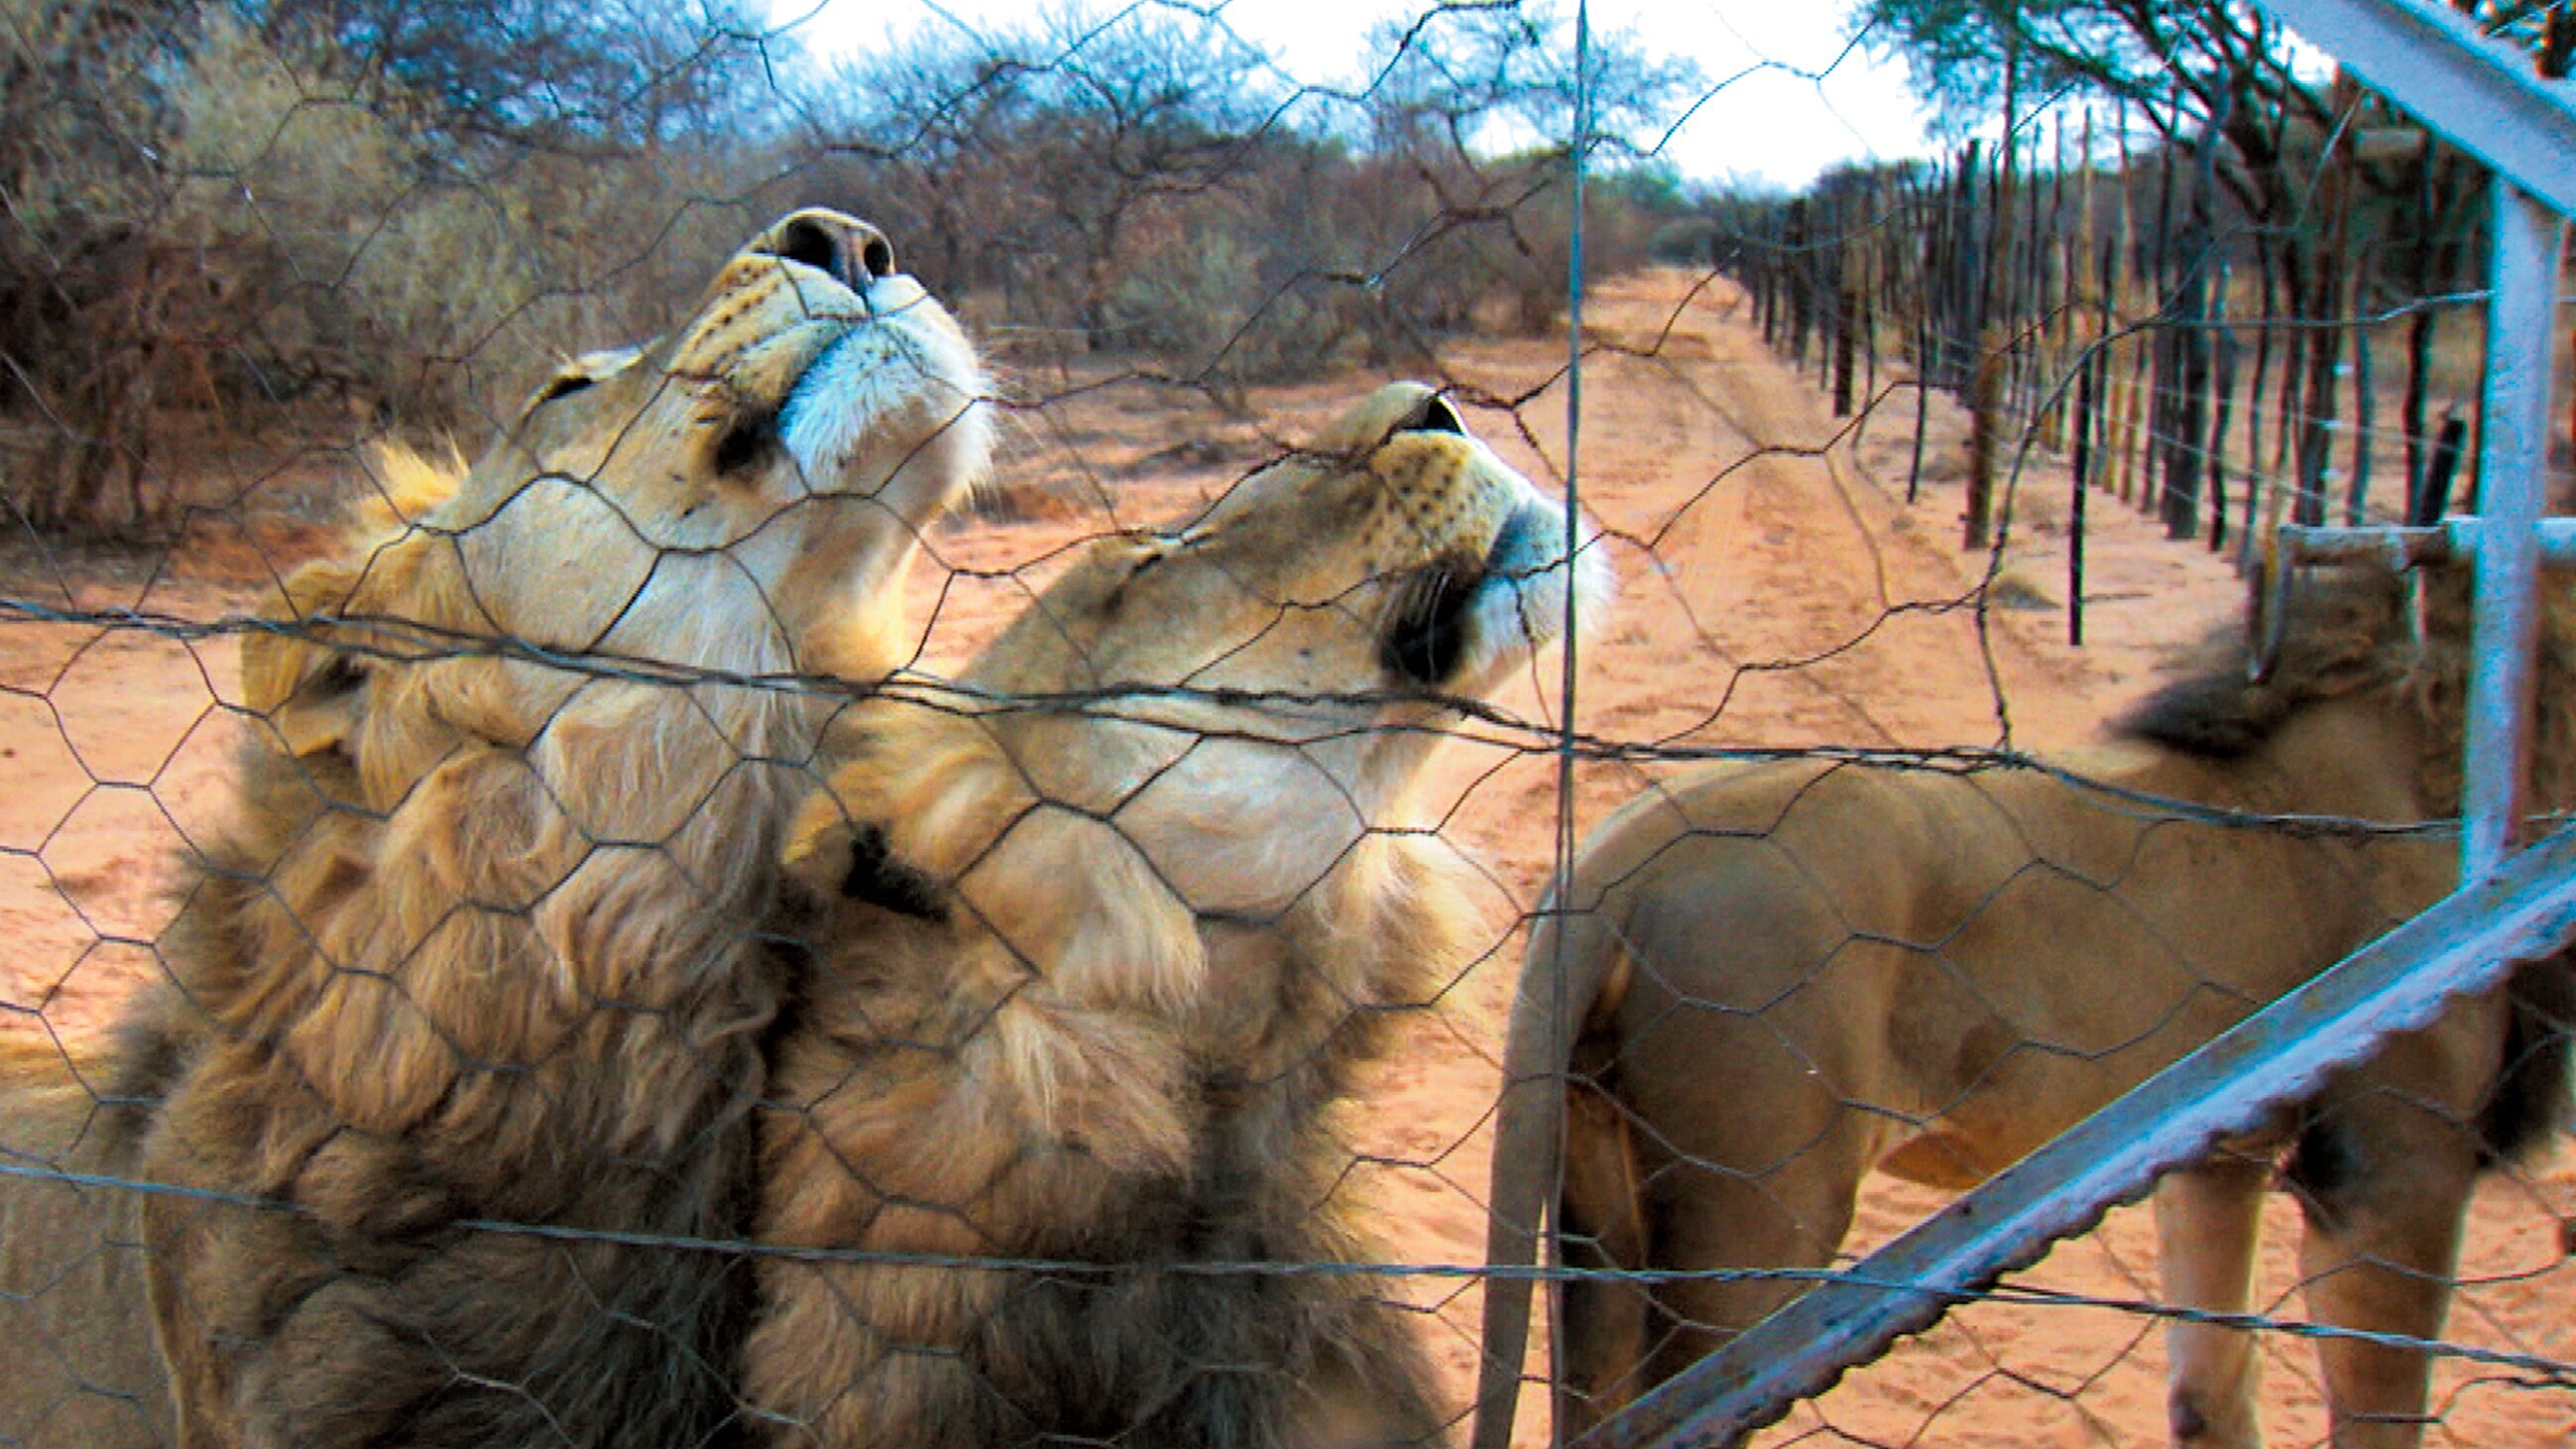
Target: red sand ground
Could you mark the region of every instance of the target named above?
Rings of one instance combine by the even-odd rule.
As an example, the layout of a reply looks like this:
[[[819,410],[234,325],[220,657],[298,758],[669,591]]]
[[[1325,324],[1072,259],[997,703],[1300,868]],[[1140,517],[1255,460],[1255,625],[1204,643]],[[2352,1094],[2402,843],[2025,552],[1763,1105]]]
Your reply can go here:
[[[2024,479],[2003,559],[1958,551],[1957,419],[1936,405],[1923,499],[1902,500],[1913,405],[1900,394],[1854,439],[1814,388],[1764,351],[1732,288],[1661,273],[1610,286],[1590,307],[1579,484],[1584,505],[1613,535],[1620,605],[1580,653],[1577,719],[1594,735],[1684,745],[2069,745],[2161,677],[2173,647],[2232,617],[2243,593],[2225,565],[2097,494],[2088,531],[2087,646],[2065,645],[2066,479],[2051,467]],[[0,635],[0,849],[0,881],[0,1029],[91,1032],[151,962],[171,854],[222,817],[236,675],[231,645],[73,626],[13,624]],[[1261,392],[1258,425],[1228,421],[1166,392],[1032,372],[1013,381],[1020,397],[1069,399],[1018,413],[1003,484],[976,517],[942,530],[913,586],[931,668],[959,662],[1018,608],[1067,540],[1182,511],[1357,395],[1370,378]],[[1483,870],[1495,944],[1373,1083],[1349,1129],[1395,1263],[1469,1266],[1481,1260],[1488,1113],[1521,919],[1552,860],[1556,761],[1522,742],[1450,749],[1422,813]],[[2153,1321],[2107,1309],[1988,1305],[1962,1312],[1799,1411],[1762,1441],[2007,1447],[2162,1444],[2162,1341]],[[2544,1170],[2492,1183],[2477,1209],[2451,1334],[2459,1341],[2567,1362],[2576,1357],[2561,1225],[2576,1216],[2576,1171],[2564,1155]],[[197,621],[252,607],[291,551],[225,536],[191,549],[172,574],[97,555],[56,567],[22,549],[0,555],[0,592],[52,606],[126,607]],[[1469,419],[1537,478],[1562,484],[1564,409],[1562,341],[1468,343],[1443,358],[1448,378],[1521,407]],[[2556,1446],[2576,1437],[2576,1392],[2455,1360],[2440,1371],[2436,1446]],[[2153,1298],[2152,1221],[2133,1207],[2023,1276],[2022,1283],[2109,1299]],[[1455,1399],[1463,1405],[1474,1365],[1476,1288],[1451,1275],[1408,1282]],[[2323,1440],[2311,1353],[2294,1338],[2272,1338],[2266,1407],[2276,1444]],[[1940,1194],[1881,1182],[1868,1193],[1854,1247],[1882,1240],[1940,1205]],[[2274,1311],[2295,1319],[2295,1211],[2276,1201],[2263,1272]],[[1587,828],[1638,787],[1634,766],[1586,766],[1577,773],[1575,816]],[[1526,719],[1553,719],[1558,685],[1553,656],[1504,700]],[[1980,615],[1971,590],[1993,566],[1999,586]],[[1544,1442],[1534,1395],[1519,1440]]]

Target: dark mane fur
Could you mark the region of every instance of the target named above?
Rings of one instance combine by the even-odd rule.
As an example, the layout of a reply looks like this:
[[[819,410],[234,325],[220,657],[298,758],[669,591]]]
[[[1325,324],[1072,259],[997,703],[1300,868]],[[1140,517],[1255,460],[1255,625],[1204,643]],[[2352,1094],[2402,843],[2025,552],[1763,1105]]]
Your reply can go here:
[[[2562,955],[2520,965],[2509,984],[2512,1007],[2500,1076],[2476,1120],[2485,1154],[2493,1164],[2520,1165],[2544,1151],[2569,1122],[2576,1100],[2576,1048],[2576,959]]]
[[[2277,660],[2261,681],[2251,679],[2249,632],[2241,625],[2222,628],[2201,643],[2198,668],[2154,693],[2113,725],[2117,736],[2153,743],[2203,758],[2238,759],[2257,749],[2306,704],[2401,680],[2414,662],[2405,581],[2385,568],[2356,567],[2315,573],[2296,581],[2291,591]]]

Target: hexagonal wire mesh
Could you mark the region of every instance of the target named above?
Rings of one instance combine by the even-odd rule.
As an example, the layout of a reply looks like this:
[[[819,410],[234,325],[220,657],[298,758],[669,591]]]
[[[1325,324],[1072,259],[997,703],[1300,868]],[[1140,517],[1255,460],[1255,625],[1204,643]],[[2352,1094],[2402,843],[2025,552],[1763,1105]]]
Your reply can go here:
[[[1169,4],[919,25],[835,57],[830,20],[714,8],[7,5],[0,632],[0,918],[8,922],[0,1155],[0,1444],[351,1443],[1401,1443],[1467,1435],[1488,1282],[1562,1293],[1525,1372],[1571,1434],[2449,888],[2465,610],[2459,572],[2320,571],[2292,591],[2265,679],[2247,682],[2243,575],[2275,522],[2395,518],[2474,493],[2476,167],[2226,5],[2166,41],[2027,26],[1997,82],[2011,125],[1938,162],[1847,166],[1794,197],[1659,165],[1768,75],[1858,66],[1839,43],[1701,76],[1635,32],[1589,47],[1538,5],[1395,6],[1347,76],[1287,57],[1246,7]],[[2401,1045],[1801,1407],[1764,1443],[2255,1442],[2556,1444],[2576,1425],[2564,1258],[2576,1188],[2557,1136],[2569,987],[2551,964]],[[2563,640],[2544,648],[2534,789],[2553,812],[2567,791]],[[1525,1226],[1544,1200],[1569,1236],[1554,1267],[1486,1270],[1488,1217]],[[2563,61],[2565,7],[2499,18]]]

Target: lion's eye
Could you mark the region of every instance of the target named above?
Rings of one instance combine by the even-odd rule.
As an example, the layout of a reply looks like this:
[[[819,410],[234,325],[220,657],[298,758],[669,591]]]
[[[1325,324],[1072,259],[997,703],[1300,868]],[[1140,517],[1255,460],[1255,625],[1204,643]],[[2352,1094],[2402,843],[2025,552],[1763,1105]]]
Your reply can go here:
[[[542,386],[528,406],[531,411],[567,396],[587,390],[628,370],[643,355],[645,344],[634,347],[589,352],[566,360],[562,368]]]
[[[598,379],[585,372],[567,372],[552,378],[539,392],[531,406],[538,407],[594,386]]]
[[[1439,395],[1426,398],[1420,410],[1394,430],[1398,433],[1415,432],[1441,433],[1464,436],[1467,431],[1454,409]]]

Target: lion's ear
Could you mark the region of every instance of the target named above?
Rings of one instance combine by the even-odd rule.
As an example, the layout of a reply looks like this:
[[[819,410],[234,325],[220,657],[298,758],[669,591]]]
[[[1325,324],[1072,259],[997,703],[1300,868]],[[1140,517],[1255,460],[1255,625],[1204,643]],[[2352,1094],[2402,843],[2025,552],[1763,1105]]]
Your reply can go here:
[[[261,624],[243,635],[241,664],[245,706],[274,726],[291,754],[302,757],[341,747],[355,730],[364,703],[365,661],[322,636],[312,622],[316,616],[343,612],[360,580],[359,571],[343,564],[316,561],[297,570],[287,580],[285,597],[261,608]]]

